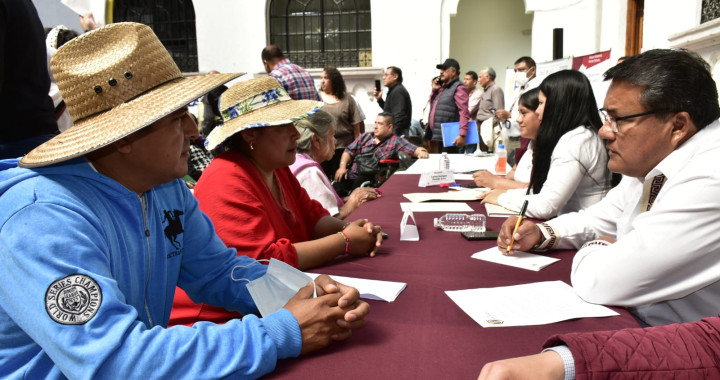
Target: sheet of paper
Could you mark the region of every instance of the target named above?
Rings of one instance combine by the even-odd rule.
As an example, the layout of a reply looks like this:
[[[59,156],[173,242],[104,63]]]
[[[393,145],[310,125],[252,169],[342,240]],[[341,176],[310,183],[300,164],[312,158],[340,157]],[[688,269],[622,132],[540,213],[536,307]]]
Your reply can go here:
[[[84,15],[90,13],[92,10],[91,0],[61,0],[61,3],[65,5],[71,9],[79,15]]]
[[[403,194],[404,197],[414,203],[424,202],[433,200],[438,201],[479,201],[478,196],[488,191],[486,188],[478,189],[467,189],[460,191],[451,191],[440,193],[413,193]]]
[[[462,310],[483,327],[496,327],[542,325],[577,318],[614,316],[619,314],[604,306],[587,303],[580,298],[569,285],[561,281],[549,281],[504,287],[446,291],[446,293]]]
[[[494,166],[495,161],[493,157],[481,157],[473,155],[459,154],[448,154],[450,161],[450,166],[454,173],[473,172],[482,169],[488,169]],[[396,174],[421,174],[426,172],[439,170],[439,160],[442,154],[430,154],[429,159],[417,159],[407,170],[394,172]]]
[[[498,205],[487,203],[484,204],[488,217],[503,217],[505,218],[509,216],[518,216],[519,210],[516,211],[510,210]]]
[[[411,210],[414,212],[473,212],[473,210],[467,203],[453,202],[427,202],[419,203],[401,202],[400,204],[402,211]]]
[[[504,255],[496,246],[476,253],[471,256],[472,258],[486,261],[534,271],[538,271],[560,260],[559,259],[541,255],[519,251],[514,251],[513,255]]]
[[[335,280],[345,285],[351,286],[358,289],[361,298],[380,300],[389,302],[393,302],[405,288],[407,283],[376,280],[364,279],[349,277],[330,275]],[[321,274],[311,273],[305,273],[314,279]]]

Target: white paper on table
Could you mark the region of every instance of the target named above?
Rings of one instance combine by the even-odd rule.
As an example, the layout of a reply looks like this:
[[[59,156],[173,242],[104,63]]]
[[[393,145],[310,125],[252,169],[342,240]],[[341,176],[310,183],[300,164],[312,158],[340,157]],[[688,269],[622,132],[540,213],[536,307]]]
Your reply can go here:
[[[477,188],[475,189],[466,189],[462,191],[451,191],[440,193],[413,193],[403,194],[404,197],[414,203],[424,202],[433,200],[438,201],[479,201],[478,196],[486,192],[488,189],[481,189]]]
[[[487,203],[484,204],[488,217],[500,217],[517,216],[519,213],[519,209],[518,211],[514,211],[495,204]]]
[[[513,255],[504,255],[497,246],[476,253],[471,256],[472,258],[486,261],[534,271],[538,271],[560,260],[561,259],[546,256],[529,253],[521,251],[514,251]]]
[[[338,282],[358,289],[361,298],[380,300],[389,302],[393,302],[405,288],[407,283],[376,280],[364,279],[349,277],[330,275],[330,277]],[[321,274],[311,273],[305,273],[314,279],[318,277]]]
[[[574,292],[573,288],[561,281],[548,281],[504,287],[470,289],[466,290],[446,291],[446,293],[462,310],[483,327],[497,327],[543,325],[576,318],[614,316],[619,314],[604,306],[585,302]]]
[[[403,212],[410,210],[414,212],[473,212],[473,210],[467,203],[455,202],[427,202],[419,203],[401,202],[400,205]]]
[[[400,241],[419,241],[419,232],[417,227],[417,223],[414,218],[412,210],[405,210],[402,219],[400,228],[401,232]],[[407,224],[409,217],[413,222],[412,226]]]

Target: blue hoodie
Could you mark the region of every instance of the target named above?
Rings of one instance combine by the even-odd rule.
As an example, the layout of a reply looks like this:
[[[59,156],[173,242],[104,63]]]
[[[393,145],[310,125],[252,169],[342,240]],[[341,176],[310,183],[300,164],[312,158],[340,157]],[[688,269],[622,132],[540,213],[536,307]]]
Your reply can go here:
[[[17,168],[17,160],[0,160],[0,378],[217,378],[222,377],[253,378],[272,371],[278,359],[300,355],[302,339],[298,323],[289,311],[283,309],[262,319],[249,314],[257,311],[243,281],[236,282],[230,277],[254,279],[265,275],[266,267],[225,247],[215,233],[211,221],[197,208],[197,202],[181,180],[176,180],[156,187],[140,196],[96,171],[82,157],[59,165],[35,169]],[[248,316],[222,325],[200,322],[191,327],[179,326],[167,329],[176,284],[184,289],[194,301],[223,306]]]

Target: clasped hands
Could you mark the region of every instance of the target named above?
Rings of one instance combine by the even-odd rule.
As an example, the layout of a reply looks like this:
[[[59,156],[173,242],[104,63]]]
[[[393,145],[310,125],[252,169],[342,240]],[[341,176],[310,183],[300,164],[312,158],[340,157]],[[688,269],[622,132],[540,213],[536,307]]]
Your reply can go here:
[[[327,346],[333,341],[341,341],[351,337],[353,329],[359,328],[365,325],[365,318],[369,312],[370,308],[369,304],[359,299],[360,295],[357,289],[342,284],[335,281],[327,275],[321,275],[315,279],[317,298],[311,298],[313,294],[313,284],[309,283],[301,289],[285,304],[284,308],[290,311],[296,319],[300,327],[302,338],[302,345],[301,354],[305,354]]]
[[[381,231],[381,227],[370,222],[366,219],[359,219],[349,224],[343,231],[347,235],[350,242],[349,251],[348,253],[352,255],[364,255],[374,257],[381,246],[383,241]]]

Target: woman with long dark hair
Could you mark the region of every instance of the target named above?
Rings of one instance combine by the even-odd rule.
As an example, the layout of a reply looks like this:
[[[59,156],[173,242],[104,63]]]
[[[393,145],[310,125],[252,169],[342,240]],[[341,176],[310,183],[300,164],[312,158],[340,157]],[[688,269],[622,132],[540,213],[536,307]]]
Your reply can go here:
[[[584,74],[573,70],[564,70],[549,75],[539,86],[539,105],[536,111],[541,121],[534,147],[532,173],[528,189],[502,190],[493,190],[486,195],[483,202],[497,204],[512,210],[519,210],[526,199],[529,203],[526,215],[535,218],[548,219],[553,216],[586,208],[602,199],[611,186],[611,174],[607,168],[607,152],[598,132],[602,124],[590,82]]]
[[[321,90],[319,93],[324,104],[321,109],[336,117],[337,124],[335,133],[336,145],[335,153],[331,159],[322,163],[321,165],[328,178],[333,178],[340,164],[340,158],[345,148],[351,144],[363,131],[361,130],[363,123],[355,100],[346,91],[346,86],[342,75],[336,67],[328,66],[323,69],[321,76]]]

